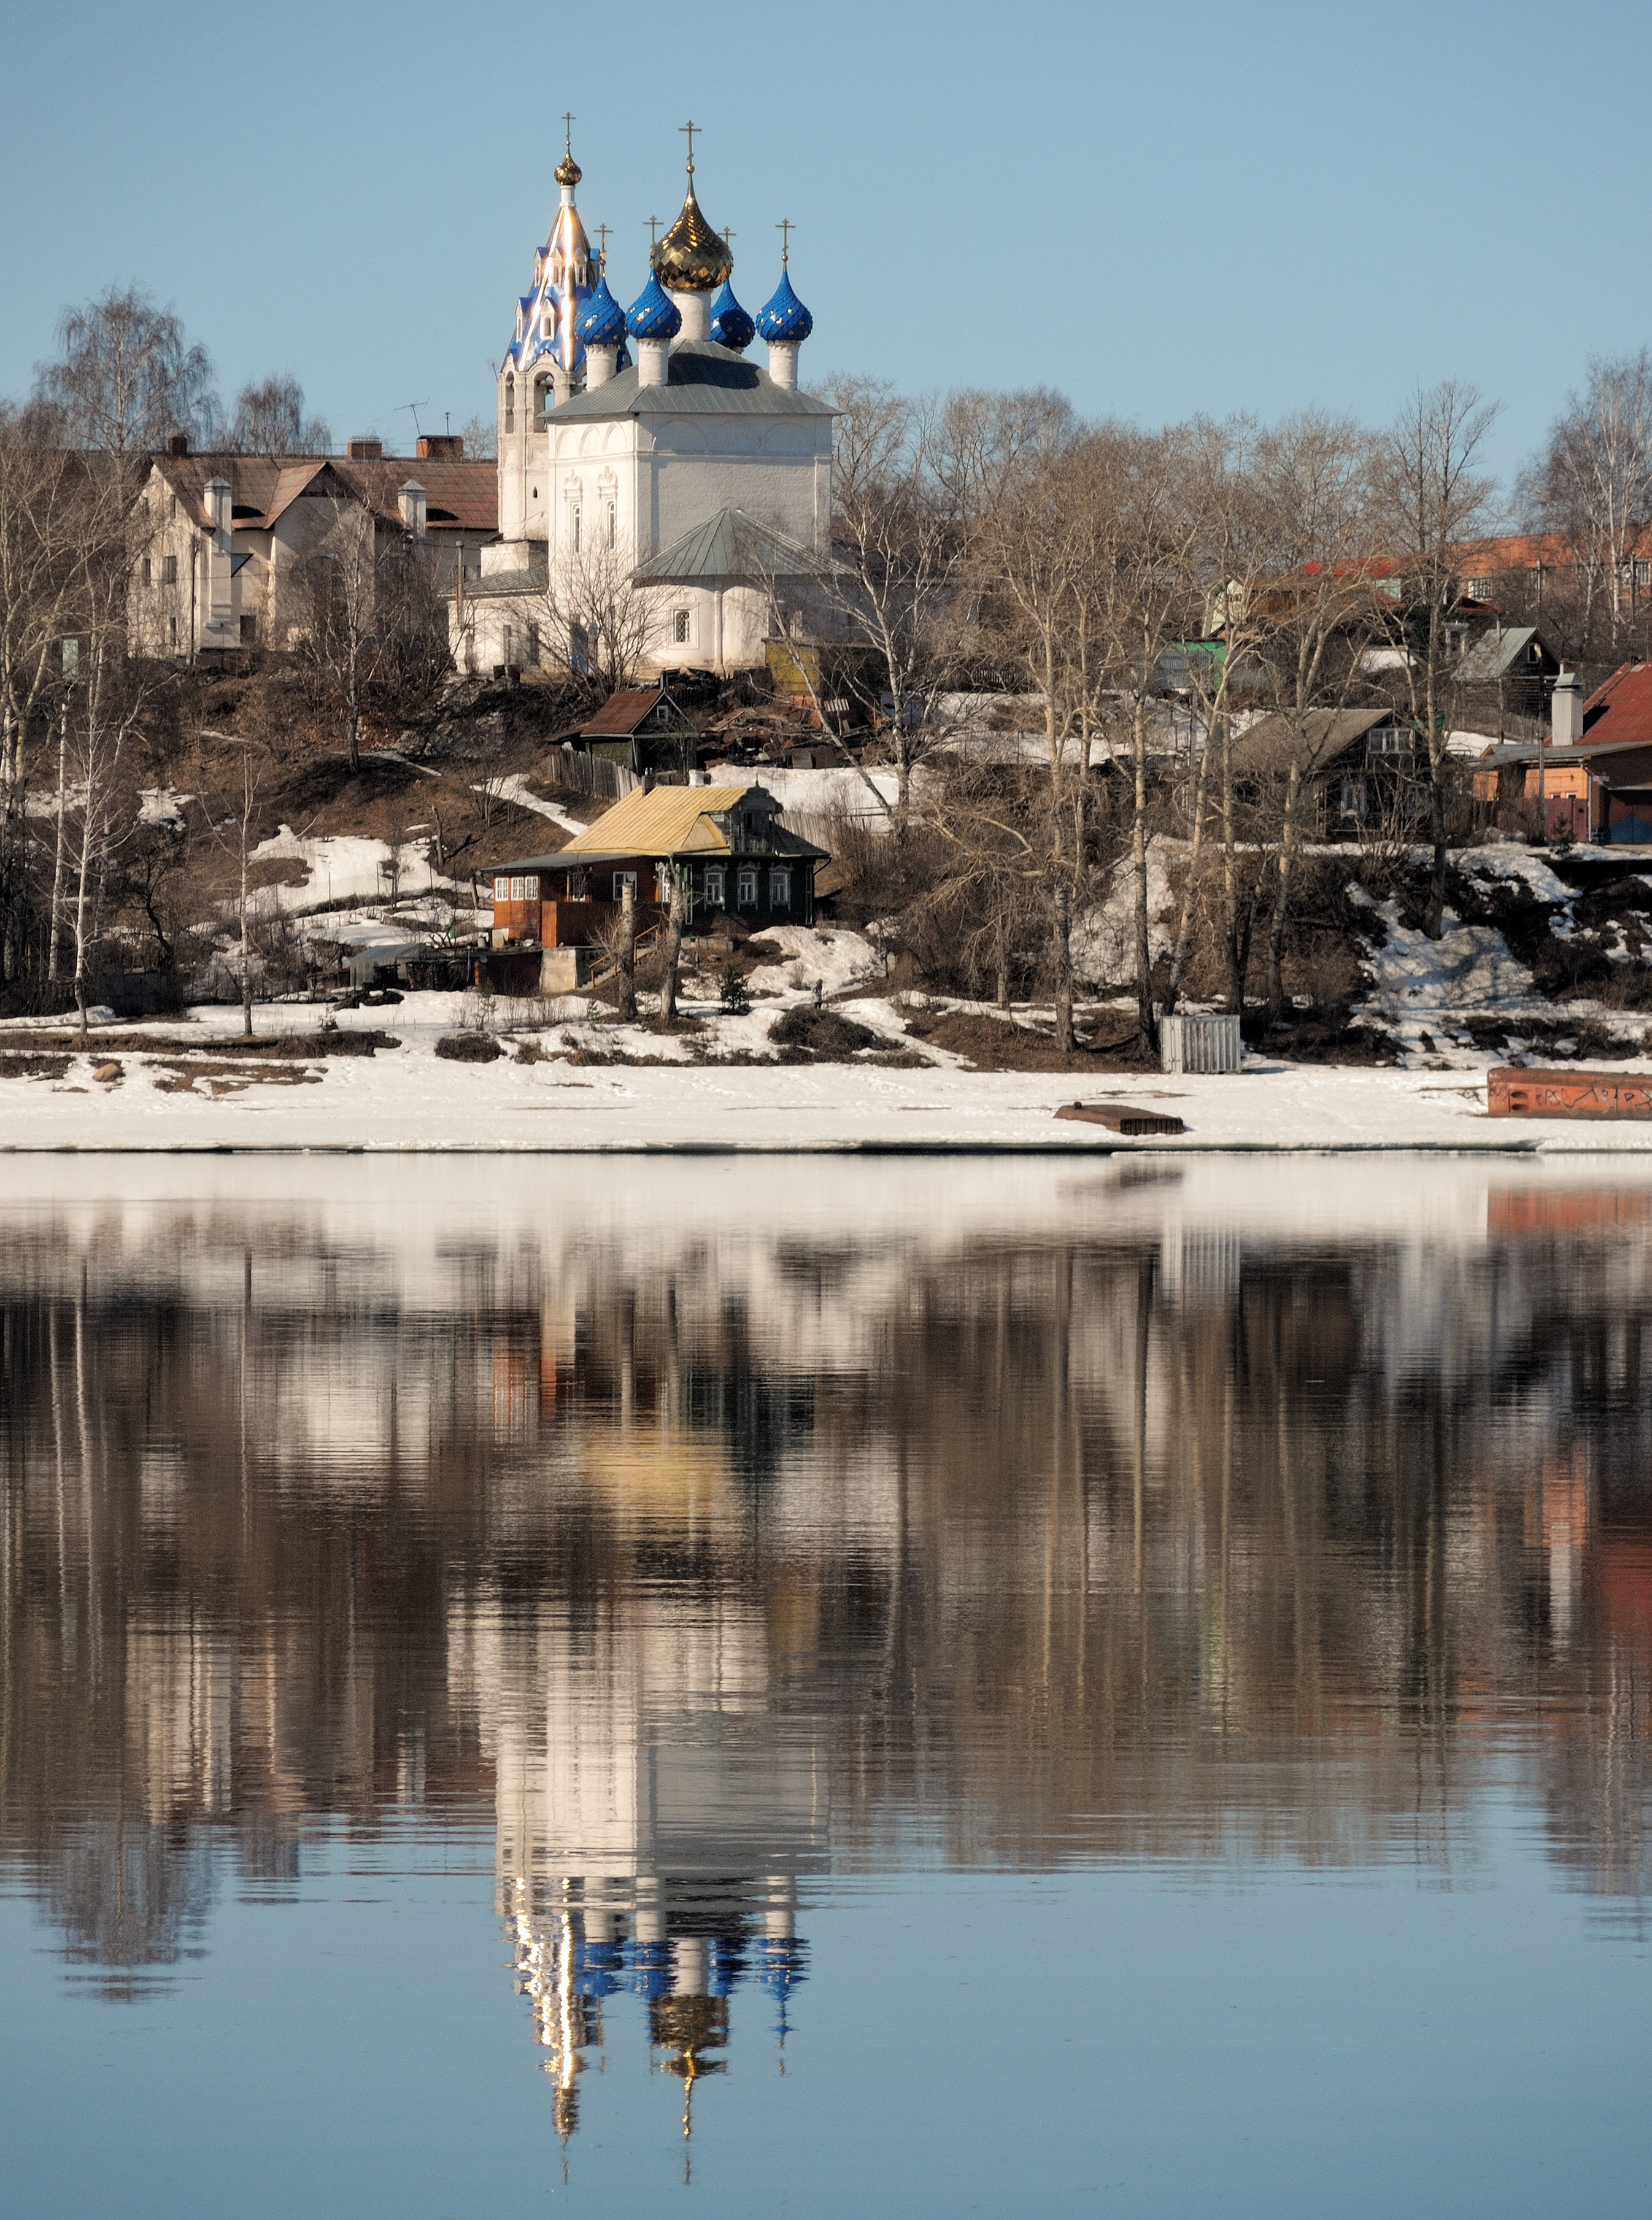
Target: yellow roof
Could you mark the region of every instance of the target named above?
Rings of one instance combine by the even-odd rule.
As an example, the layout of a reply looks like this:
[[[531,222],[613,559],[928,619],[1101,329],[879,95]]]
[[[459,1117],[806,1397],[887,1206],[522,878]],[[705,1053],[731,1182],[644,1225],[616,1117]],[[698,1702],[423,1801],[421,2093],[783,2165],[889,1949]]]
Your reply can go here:
[[[671,855],[687,849],[726,848],[726,841],[714,825],[700,820],[731,810],[757,782],[738,786],[664,787],[633,790],[558,851],[561,857],[580,855]]]

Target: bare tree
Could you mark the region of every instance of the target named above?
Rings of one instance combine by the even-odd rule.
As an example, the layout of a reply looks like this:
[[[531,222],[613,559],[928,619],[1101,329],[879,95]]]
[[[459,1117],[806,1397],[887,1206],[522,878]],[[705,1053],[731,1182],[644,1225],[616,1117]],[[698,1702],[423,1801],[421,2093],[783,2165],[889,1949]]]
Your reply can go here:
[[[469,418],[459,430],[466,458],[489,459],[496,457],[497,445],[497,418],[477,414]]]
[[[140,287],[109,287],[94,301],[65,311],[59,324],[59,358],[36,370],[36,397],[59,411],[66,440],[125,458],[161,448],[173,433],[185,433],[203,446],[214,445],[221,412],[212,388],[212,365],[203,346],[190,341],[177,313],[159,308]]]
[[[360,770],[363,721],[374,704],[388,701],[403,708],[429,695],[450,666],[444,611],[427,553],[411,538],[396,533],[381,538],[374,517],[363,508],[343,508],[327,533],[295,565],[295,583],[302,598],[303,617],[299,653],[315,693],[339,715],[350,770]]]
[[[331,428],[322,417],[304,415],[304,393],[296,377],[286,373],[244,385],[238,395],[228,439],[233,452],[275,458],[295,455],[325,455],[332,446]]]
[[[1591,357],[1584,391],[1569,396],[1565,410],[1551,428],[1543,455],[1523,474],[1518,491],[1534,523],[1568,542],[1581,576],[1584,627],[1587,633],[1597,601],[1604,602],[1611,649],[1617,651],[1623,626],[1636,604],[1636,554],[1652,524],[1652,351],[1617,359]]]
[[[937,736],[935,697],[957,665],[969,609],[961,579],[965,545],[959,521],[937,468],[937,438],[930,413],[876,379],[838,377],[825,392],[838,412],[832,527],[832,562],[820,580],[838,628],[870,647],[888,710],[888,752],[897,770],[899,815],[908,808],[912,770]],[[884,706],[875,700],[868,705],[876,721]]]
[[[1311,411],[1293,417],[1259,442],[1256,465],[1271,542],[1281,558],[1279,582],[1262,601],[1255,652],[1269,674],[1271,697],[1286,720],[1290,738],[1268,947],[1268,992],[1270,1012],[1277,1019],[1283,1008],[1283,950],[1305,807],[1311,792],[1312,712],[1343,705],[1360,675],[1362,651],[1379,633],[1379,589],[1374,583],[1375,516],[1373,441],[1352,420],[1332,419]]]
[[[633,560],[623,541],[591,545],[592,535],[577,546],[549,550],[545,567],[523,591],[485,605],[471,600],[466,612],[473,625],[484,606],[518,626],[533,646],[529,660],[544,656],[588,678],[605,696],[630,683],[653,643],[658,618],[652,596],[633,577]]]
[[[1484,402],[1474,385],[1449,381],[1414,395],[1382,443],[1378,457],[1377,512],[1387,543],[1401,573],[1406,680],[1413,723],[1423,739],[1429,763],[1432,881],[1424,930],[1435,940],[1443,935],[1448,861],[1446,811],[1450,670],[1456,658],[1446,627],[1460,597],[1461,550],[1485,529],[1493,488],[1478,459],[1499,407]]]
[[[202,804],[212,835],[234,867],[237,885],[236,912],[239,926],[238,967],[244,1038],[252,1038],[251,905],[251,858],[259,834],[259,808],[262,768],[254,741],[237,741],[240,758],[233,776],[215,792],[204,778]]]

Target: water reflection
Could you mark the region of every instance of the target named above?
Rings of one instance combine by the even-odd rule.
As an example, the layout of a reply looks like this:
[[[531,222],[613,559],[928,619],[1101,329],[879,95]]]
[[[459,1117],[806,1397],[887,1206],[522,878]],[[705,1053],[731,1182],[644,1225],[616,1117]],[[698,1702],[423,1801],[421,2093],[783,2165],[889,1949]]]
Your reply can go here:
[[[1446,1886],[1474,1882],[1491,1791],[1512,1782],[1560,1876],[1633,1920],[1647,1892],[1648,1694],[1652,1684],[1652,1506],[1647,1501],[1649,1187],[1624,1177],[1330,1163],[1269,1169],[1006,1168],[969,1195],[953,1169],[741,1168],[687,1182],[670,1166],[476,1175],[289,1167],[261,1193],[16,1201],[0,1218],[5,1519],[0,1851],[35,1893],[68,1961],[112,1999],[137,1999],[210,1943],[217,1896],[290,1893],[318,1830],[484,1820],[493,1827],[497,1907],[564,2138],[618,1997],[640,1999],[654,2062],[679,2080],[685,2130],[697,2080],[732,2065],[729,1998],[745,1987],[782,2044],[808,1965],[798,1908],[833,1874],[1127,1860],[1352,1868],[1404,1859]]]

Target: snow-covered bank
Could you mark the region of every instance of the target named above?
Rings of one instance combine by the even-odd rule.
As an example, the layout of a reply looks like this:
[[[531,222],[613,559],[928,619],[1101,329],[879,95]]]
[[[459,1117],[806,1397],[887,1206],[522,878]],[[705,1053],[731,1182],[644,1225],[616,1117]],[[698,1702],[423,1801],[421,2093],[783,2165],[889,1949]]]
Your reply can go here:
[[[946,1064],[726,1063],[694,1060],[691,1035],[670,1039],[556,1019],[483,1065],[439,1059],[434,1046],[466,1013],[465,997],[414,994],[396,1007],[345,1013],[343,1026],[391,1032],[401,1045],[371,1057],[315,1057],[303,1065],[221,1069],[180,1092],[178,1061],[160,1062],[159,1035],[184,1033],[233,1066],[239,1013],[203,1009],[184,1026],[117,1028],[86,1055],[63,1028],[66,1071],[0,1079],[0,1151],[359,1151],[558,1153],[900,1151],[1185,1155],[1216,1151],[1399,1151],[1652,1155],[1652,1125],[1487,1119],[1482,1072],[1466,1067],[1433,1070],[1299,1066],[1255,1059],[1236,1077],[976,1072]],[[1080,1091],[1087,1097],[1144,1102],[1184,1119],[1186,1136],[1137,1142],[1054,1117]],[[770,1013],[760,1007],[727,1026],[722,1048],[760,1053]],[[259,1033],[287,1033],[315,1025],[315,1012],[265,1007],[257,1013]],[[601,1057],[616,1045],[670,1058],[657,1064],[570,1061],[566,1051]],[[837,1007],[895,1035],[891,1007],[870,997]],[[545,1061],[514,1060],[530,1039]],[[93,1074],[116,1059],[120,1076],[99,1082]]]

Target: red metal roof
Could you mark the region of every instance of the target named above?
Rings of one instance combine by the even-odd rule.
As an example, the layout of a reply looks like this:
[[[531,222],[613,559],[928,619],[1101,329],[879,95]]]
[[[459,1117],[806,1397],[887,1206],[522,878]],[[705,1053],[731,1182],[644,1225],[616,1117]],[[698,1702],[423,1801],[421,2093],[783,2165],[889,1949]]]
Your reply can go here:
[[[1584,739],[1589,745],[1648,743],[1652,740],[1652,663],[1629,663],[1619,667],[1584,704]]]
[[[614,693],[589,721],[581,728],[582,737],[630,737],[659,702],[664,689],[658,688],[621,690]]]

